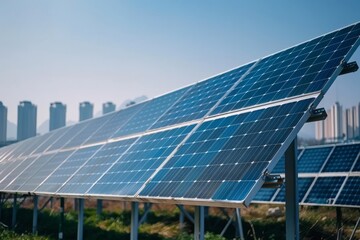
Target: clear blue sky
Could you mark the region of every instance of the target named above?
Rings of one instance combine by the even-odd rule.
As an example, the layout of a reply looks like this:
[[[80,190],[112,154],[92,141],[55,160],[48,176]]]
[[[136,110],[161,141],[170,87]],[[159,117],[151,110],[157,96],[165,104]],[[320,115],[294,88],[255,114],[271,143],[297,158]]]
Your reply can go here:
[[[16,1],[0,0],[0,99],[8,108],[10,122],[17,122],[17,104],[23,100],[30,100],[38,106],[38,126],[48,118],[50,102],[61,101],[68,105],[68,120],[78,120],[78,102],[89,100],[95,104],[95,112],[100,111],[102,102],[112,101],[118,104],[127,99],[142,95],[153,97],[216,74],[339,28],[360,21],[360,0],[340,1],[336,0],[308,1],[208,1],[76,1]],[[337,100],[347,107],[360,102],[360,72],[339,79],[321,105],[327,107]],[[352,58],[360,63],[360,50]]]

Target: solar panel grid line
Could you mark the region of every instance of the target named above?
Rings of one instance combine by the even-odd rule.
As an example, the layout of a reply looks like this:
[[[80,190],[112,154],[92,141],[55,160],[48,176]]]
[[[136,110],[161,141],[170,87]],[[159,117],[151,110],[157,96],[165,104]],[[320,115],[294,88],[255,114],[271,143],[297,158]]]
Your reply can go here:
[[[121,158],[123,156],[138,142],[141,137],[140,136],[131,144],[130,145],[111,165],[107,168],[108,169],[104,171],[103,174],[101,174],[99,178],[95,181],[94,182],[84,194],[87,195],[90,190],[97,184],[99,180],[103,178],[108,172]]]
[[[74,151],[64,159],[63,160],[59,165],[55,168],[54,169],[39,185],[34,189],[34,192],[37,192],[37,188],[38,190],[42,185],[43,183],[47,181],[47,179],[51,177],[53,173],[57,171],[63,164],[63,163],[75,153],[75,151]],[[59,152],[65,152],[64,150],[60,150]]]
[[[161,99],[165,98],[169,98],[170,95],[183,91],[183,93],[174,101],[164,109],[160,115],[158,115],[158,117],[153,120],[153,122],[145,127],[143,132],[145,132],[151,130],[156,122],[157,122],[171,109],[187,95],[191,90],[194,86],[196,84],[194,84],[187,87],[181,88],[180,89],[164,95],[151,99],[151,101],[149,101],[149,105],[150,105],[155,102],[161,101]],[[136,120],[137,114],[135,114],[131,119],[130,121],[129,121],[123,126],[124,128],[131,123]],[[116,134],[111,137],[117,137],[119,134],[119,132],[116,133]],[[141,116],[142,118],[144,117],[142,116]],[[164,105],[166,104],[161,104]],[[130,134],[131,136],[131,131]]]
[[[11,182],[15,180],[18,175],[23,171],[24,165],[27,159],[31,159],[32,161],[38,157],[25,157],[24,159],[20,159],[19,162],[19,163],[14,162],[10,162],[8,167],[4,169],[5,175],[4,177],[3,175],[1,180],[0,178],[0,189],[5,189]],[[10,170],[8,173],[7,170]],[[12,165],[14,164],[15,166]],[[25,167],[26,169],[26,166]]]
[[[347,63],[356,50],[360,44],[360,39],[358,34],[357,39],[352,48],[350,48],[350,49],[344,57],[341,62],[341,67],[340,67],[334,72],[333,73],[328,82],[324,85],[322,89],[322,93],[323,93],[327,92],[337,77],[343,69],[344,68],[344,64]],[[356,25],[360,25],[360,22],[359,22],[352,26],[354,27],[355,29]],[[350,33],[351,32],[347,33],[350,34]]]
[[[35,158],[35,160],[24,169],[24,171],[19,174],[18,175],[6,188],[6,189],[10,190],[19,191],[17,190],[23,186],[23,185],[27,183],[28,179],[29,179],[36,174],[40,170],[38,169],[33,172],[32,172],[28,170],[34,167],[32,166],[36,164],[44,157],[50,157],[42,163],[42,166],[48,162],[53,158],[55,154],[54,153],[50,153],[50,154],[39,155],[39,156]],[[27,176],[26,175],[26,174],[31,174]],[[16,184],[15,186],[13,185]]]
[[[118,111],[110,114],[114,114],[114,118],[110,119],[106,127],[107,128],[100,128],[90,139],[89,138],[85,144],[90,144],[100,142],[99,138],[100,140],[101,138],[101,142],[105,142],[112,138],[126,123],[130,121],[131,118],[145,107],[148,102],[149,101],[144,101],[146,102],[142,102],[123,108]],[[98,135],[100,132],[102,135]],[[120,120],[120,125],[119,123]],[[105,139],[104,137],[105,134]]]
[[[77,168],[73,174],[69,177],[68,178],[58,189],[56,192],[56,193],[60,191],[66,184],[68,182],[75,176],[77,172],[79,172],[82,167],[86,165],[86,163],[90,161],[94,155],[95,156],[105,145],[104,143],[103,145],[99,145],[101,146],[95,151],[94,152],[89,158],[88,156],[88,159],[83,162],[83,164],[79,165],[81,166]]]
[[[267,171],[271,172],[272,170],[276,165],[280,158],[284,155],[286,150],[290,145],[293,140],[297,137],[297,132],[299,132],[301,128],[307,121],[311,114],[311,109],[309,108],[299,121],[299,122],[283,143],[281,148],[279,150],[276,155],[273,156],[273,160],[269,163]],[[255,190],[250,193],[246,201],[245,202],[245,206],[247,206],[250,204],[251,200],[255,195],[257,191],[261,188],[265,181],[264,178],[260,178],[261,181],[258,181],[254,187]],[[312,105],[317,106],[318,104],[321,100],[320,98],[316,98],[312,104]]]
[[[177,99],[174,103],[169,106],[167,110],[166,110],[143,132],[139,133],[135,133],[123,136],[120,136],[116,137],[117,133],[121,128],[113,134],[110,138],[110,139],[115,140],[115,141],[124,139],[124,137],[127,137],[132,138],[132,137],[140,134],[141,135],[148,133],[151,134],[155,132],[160,130],[161,131],[165,129],[168,129],[169,126],[165,126],[160,128],[152,129],[153,125],[167,113],[167,111],[177,104],[192,88],[195,84],[191,84],[191,85],[181,88],[175,91],[172,91],[174,92],[182,90],[187,88],[180,98]],[[167,95],[167,94],[162,94],[164,95],[161,95],[150,100],[152,101],[156,100]],[[131,122],[132,118],[137,114],[135,114],[122,126],[124,126],[129,122]],[[169,94],[173,92],[167,93],[168,95]]]
[[[135,194],[135,197],[137,197],[145,187],[158,173],[168,162],[175,154],[178,150],[190,137],[201,125],[204,121],[204,117],[203,119],[201,119],[189,133],[168,156],[159,166],[148,179],[139,189]]]
[[[334,204],[335,204],[339,197],[341,193],[344,188],[346,183],[348,180],[350,176],[350,174],[354,168],[356,164],[357,161],[359,161],[360,155],[360,150],[357,155],[356,160],[354,161],[352,166],[342,185],[339,190],[334,200]]]
[[[56,151],[63,148],[64,146],[79,134],[79,132],[86,128],[86,124],[87,124],[89,120],[85,120],[85,121],[77,123],[77,124],[70,126],[69,127],[65,133],[60,137],[50,146],[47,149],[48,152]],[[80,129],[75,129],[78,128]],[[65,142],[64,140],[65,138]]]

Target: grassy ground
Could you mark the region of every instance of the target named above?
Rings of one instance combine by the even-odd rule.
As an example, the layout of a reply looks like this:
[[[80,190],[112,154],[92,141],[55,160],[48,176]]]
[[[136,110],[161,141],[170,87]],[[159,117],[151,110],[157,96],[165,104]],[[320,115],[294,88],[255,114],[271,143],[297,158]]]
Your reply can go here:
[[[84,239],[130,239],[130,221],[131,217],[129,206],[124,206],[123,203],[106,201],[104,204],[104,210],[101,216],[97,218],[94,207],[96,202],[87,202],[86,205],[84,231]],[[139,229],[139,239],[164,240],[185,240],[192,239],[193,225],[187,220],[182,232],[179,228],[179,210],[175,207],[171,205],[160,206],[155,204],[148,215],[146,223],[142,224]],[[31,202],[24,204],[25,208],[19,208],[17,216],[17,224],[14,232],[0,226],[0,240],[14,239],[29,240],[57,239],[59,222],[58,205],[56,204],[51,208],[46,208],[39,213],[38,224],[38,236],[33,236],[30,234],[32,225],[32,215]],[[263,205],[254,205],[246,209],[242,209],[243,224],[244,232],[246,239],[270,239],[274,239],[278,240],[285,239],[285,218],[282,214],[276,217],[270,217],[266,216],[267,209],[271,206]],[[300,228],[301,239],[311,240],[332,239],[336,239],[336,212],[335,208],[320,207],[301,207]],[[214,240],[233,239],[236,235],[234,225],[230,225],[223,238],[218,235],[227,223],[227,218],[219,209],[211,208],[205,222],[207,235],[206,240]],[[76,239],[77,229],[77,213],[73,211],[71,206],[72,202],[67,202],[66,209],[66,220],[64,228],[64,239]],[[343,208],[344,235],[344,239],[348,239],[360,213],[358,210]],[[8,207],[3,209],[1,221],[6,225],[10,225],[12,208]],[[355,238],[360,240],[360,228]],[[192,212],[193,208],[187,207],[188,212]],[[233,210],[227,210],[231,216]]]

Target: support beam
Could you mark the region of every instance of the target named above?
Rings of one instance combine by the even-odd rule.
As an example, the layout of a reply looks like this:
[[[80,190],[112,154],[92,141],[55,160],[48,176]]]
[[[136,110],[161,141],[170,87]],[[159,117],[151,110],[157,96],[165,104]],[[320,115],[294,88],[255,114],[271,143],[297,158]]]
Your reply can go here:
[[[78,227],[77,236],[77,240],[83,240],[83,232],[84,216],[84,199],[78,199],[77,204],[78,202],[78,207],[79,211],[78,216]]]
[[[15,229],[16,224],[17,220],[16,218],[17,214],[17,195],[16,192],[13,196],[13,202],[12,217],[12,226],[11,224],[12,229]]]
[[[138,221],[139,215],[139,203],[137,202],[132,202],[131,205],[131,234],[130,239],[133,240],[138,240],[138,227],[139,219]]]
[[[65,215],[64,217],[65,207],[64,198],[60,198],[60,217],[59,228],[58,239],[60,240],[64,239],[64,231]]]
[[[195,207],[194,232],[194,240],[204,240],[204,230],[205,232],[204,223],[204,207],[202,206],[197,206]]]
[[[141,219],[140,218],[139,225],[140,225],[145,222],[146,222],[148,213],[149,213],[152,207],[152,203],[144,203],[144,213]]]
[[[352,240],[354,237],[358,227],[360,223],[360,217],[359,217],[352,232],[349,240]]]
[[[237,233],[239,238],[241,239],[239,240],[245,240],[243,232],[242,222],[240,208],[236,208],[235,210],[236,212],[237,228],[238,233]]]
[[[288,148],[285,153],[285,174],[286,204],[285,202],[286,210],[286,240],[299,240],[299,215],[298,192],[298,187],[297,156],[297,143],[295,138]]]
[[[37,233],[38,217],[38,196],[34,195],[36,196],[33,196],[33,205],[34,203],[33,212],[33,219],[32,234],[36,235]]]
[[[98,217],[100,217],[102,212],[103,206],[103,200],[102,199],[98,199],[97,202],[97,209],[96,213]]]
[[[51,196],[43,205],[40,209],[39,211],[41,211],[48,205],[52,198]]]
[[[181,211],[180,210],[179,219],[179,227],[180,231],[182,231],[184,227],[184,222],[185,218],[184,220],[185,217],[183,212]]]
[[[176,205],[179,209],[186,217],[187,218],[194,224],[195,222],[193,217],[187,212],[183,206],[184,205]]]
[[[336,222],[337,236],[337,240],[341,240],[342,238],[342,212],[341,207],[336,207]]]

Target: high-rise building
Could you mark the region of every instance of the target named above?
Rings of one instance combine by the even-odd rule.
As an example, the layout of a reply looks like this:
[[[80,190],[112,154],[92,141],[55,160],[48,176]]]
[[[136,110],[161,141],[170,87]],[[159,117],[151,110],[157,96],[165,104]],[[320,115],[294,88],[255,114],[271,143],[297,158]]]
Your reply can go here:
[[[50,104],[50,110],[49,108],[50,114],[49,131],[51,131],[65,126],[66,124],[66,105],[61,103],[62,102],[55,102]]]
[[[7,139],[7,107],[3,105],[3,104],[0,100],[0,144],[3,143],[5,143]]]
[[[111,102],[107,102],[103,104],[102,107],[102,113],[105,114],[115,111],[116,107],[117,106],[113,103]]]
[[[331,117],[332,121],[331,130],[331,134],[333,139],[342,139],[343,137],[343,128],[342,130],[343,124],[342,118],[343,120],[342,106],[338,103],[340,102],[335,102],[335,103],[331,108]]]
[[[332,141],[337,140],[344,140],[360,139],[360,103],[357,105],[347,109],[343,112],[342,107],[337,101],[331,108],[327,110],[328,117],[323,121],[317,122],[315,125],[315,136],[317,140],[328,140]]]
[[[87,101],[83,102],[81,102],[79,106],[79,121],[83,121],[89,119],[93,117],[93,104]]]
[[[325,139],[325,121],[319,121],[315,122],[315,139],[321,141]]]
[[[22,101],[18,106],[18,112],[17,133],[17,140],[20,141],[31,137],[36,136],[37,116],[37,107],[29,101]]]

